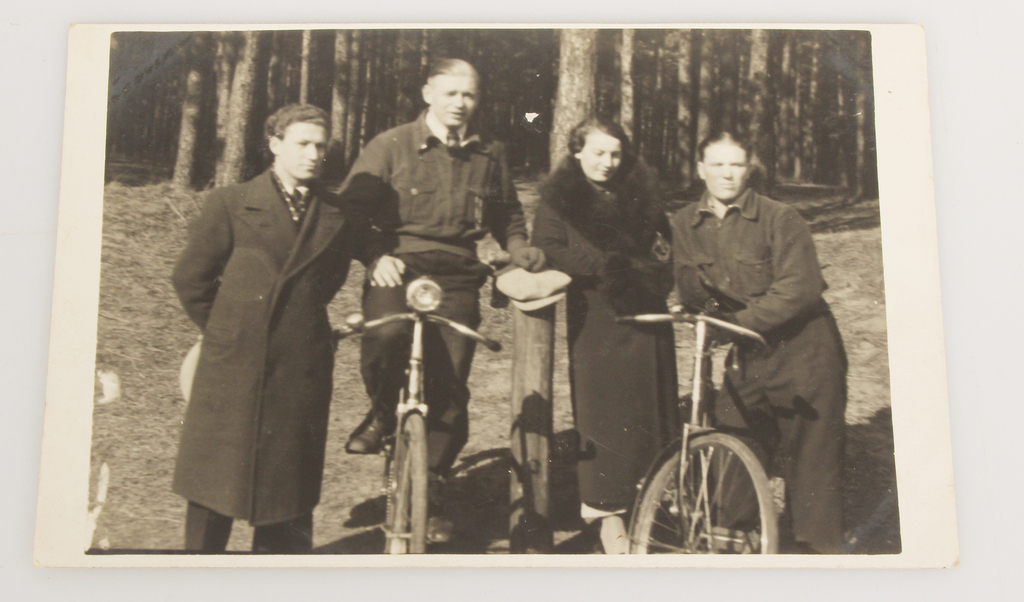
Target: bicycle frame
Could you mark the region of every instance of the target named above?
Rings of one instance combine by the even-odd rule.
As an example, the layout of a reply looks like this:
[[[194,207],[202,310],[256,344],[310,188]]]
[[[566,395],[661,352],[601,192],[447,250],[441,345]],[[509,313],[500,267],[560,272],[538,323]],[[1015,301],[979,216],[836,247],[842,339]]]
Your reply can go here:
[[[424,393],[424,364],[423,349],[424,327],[428,321],[451,329],[482,344],[492,351],[500,351],[502,347],[500,343],[490,339],[468,327],[437,315],[430,313],[433,309],[423,311],[412,308],[411,312],[395,314],[363,323],[361,315],[355,314],[349,317],[343,330],[335,330],[335,339],[339,340],[355,333],[368,331],[395,322],[412,322],[413,330],[409,361],[408,378],[407,384],[396,408],[396,428],[393,438],[393,442],[386,445],[386,453],[390,461],[395,451],[395,443],[401,435],[405,419],[411,413],[415,412],[426,418],[428,411]],[[393,541],[397,538],[408,538],[410,534],[394,533],[385,528],[387,542],[386,549],[391,550]],[[390,516],[394,481],[386,477],[385,494],[388,500]],[[422,278],[409,284],[409,290]]]
[[[649,314],[618,318],[619,323],[647,323],[684,322],[693,324],[695,328],[694,370],[691,392],[691,409],[689,419],[682,424],[680,462],[677,486],[681,493],[684,489],[684,481],[688,468],[691,436],[715,430],[708,424],[708,417],[705,411],[706,398],[713,385],[711,381],[711,360],[712,348],[709,344],[708,327],[712,325],[767,346],[765,339],[756,332],[707,315],[682,313],[681,308],[673,307],[670,314]],[[702,491],[700,495],[707,495],[707,491]]]

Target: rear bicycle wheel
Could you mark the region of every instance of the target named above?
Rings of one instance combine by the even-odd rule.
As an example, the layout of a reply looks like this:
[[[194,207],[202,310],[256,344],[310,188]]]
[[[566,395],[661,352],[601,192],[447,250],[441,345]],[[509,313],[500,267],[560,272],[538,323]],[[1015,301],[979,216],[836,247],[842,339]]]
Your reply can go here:
[[[773,554],[778,552],[778,529],[772,494],[763,466],[751,448],[734,436],[715,432],[692,437],[689,447],[686,470],[680,480],[680,450],[662,459],[642,486],[634,512],[630,530],[631,552],[639,554],[675,553],[680,554],[709,554],[732,553]]]
[[[404,416],[401,430],[395,444],[394,456],[391,461],[388,488],[388,511],[385,525],[387,537],[386,552],[390,554],[425,553],[427,520],[427,454],[425,420],[421,413],[414,411]]]

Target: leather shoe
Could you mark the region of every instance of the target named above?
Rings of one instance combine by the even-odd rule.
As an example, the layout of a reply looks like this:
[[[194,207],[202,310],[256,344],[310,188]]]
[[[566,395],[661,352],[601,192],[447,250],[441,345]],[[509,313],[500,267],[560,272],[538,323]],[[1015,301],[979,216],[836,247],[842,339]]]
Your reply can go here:
[[[384,440],[388,432],[386,421],[378,411],[371,410],[363,421],[353,432],[345,447],[347,454],[377,454],[382,451]]]
[[[428,519],[426,537],[428,542],[433,543],[448,543],[452,538],[454,530],[454,523],[450,518],[443,516],[430,516]]]
[[[428,518],[426,534],[427,541],[431,543],[445,543],[451,540],[454,529],[454,523],[447,515],[445,508],[444,479],[440,476],[431,472],[428,483]]]

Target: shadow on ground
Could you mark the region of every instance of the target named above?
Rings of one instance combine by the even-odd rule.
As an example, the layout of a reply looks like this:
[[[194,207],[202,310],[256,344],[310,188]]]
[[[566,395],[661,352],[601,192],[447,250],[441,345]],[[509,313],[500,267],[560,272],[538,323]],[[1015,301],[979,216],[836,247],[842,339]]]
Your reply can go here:
[[[455,518],[456,531],[451,543],[431,545],[430,553],[467,554],[508,553],[511,508],[509,489],[511,458],[508,448],[494,448],[462,457],[453,470],[453,477],[448,481],[449,514]],[[567,430],[553,435],[549,477],[550,491],[550,528],[556,533],[554,552],[569,554],[592,553],[596,541],[583,527],[579,514],[579,501],[575,470],[575,432]],[[365,527],[365,530],[317,548],[314,552],[325,554],[355,554],[380,553],[384,548],[384,535],[381,526],[385,518],[386,504],[384,496],[378,496],[354,506],[344,526],[351,528]]]
[[[867,423],[847,425],[846,464],[844,478],[845,519],[849,553],[860,554],[897,554],[901,552],[900,524],[897,495],[891,408],[880,409]]]

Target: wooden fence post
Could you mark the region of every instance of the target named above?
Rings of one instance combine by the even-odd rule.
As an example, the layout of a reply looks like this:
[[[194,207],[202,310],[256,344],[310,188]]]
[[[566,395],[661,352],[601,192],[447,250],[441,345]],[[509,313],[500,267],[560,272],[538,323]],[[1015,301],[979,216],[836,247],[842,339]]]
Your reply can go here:
[[[554,304],[532,312],[525,312],[513,307],[514,334],[510,446],[512,454],[511,482],[510,553],[551,553],[553,549],[553,534],[549,519],[550,512],[548,477],[549,471],[549,443],[552,430],[552,386],[555,308]]]

